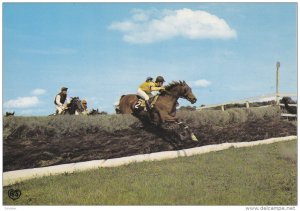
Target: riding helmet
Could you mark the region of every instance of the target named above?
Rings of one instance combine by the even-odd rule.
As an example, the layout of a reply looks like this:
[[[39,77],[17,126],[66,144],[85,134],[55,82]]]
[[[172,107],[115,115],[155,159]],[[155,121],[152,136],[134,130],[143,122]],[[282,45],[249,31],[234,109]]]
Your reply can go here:
[[[63,87],[62,86],[61,91],[67,91],[69,89],[67,87]]]
[[[147,76],[146,81],[152,81],[154,79],[152,77],[148,77]]]
[[[157,76],[155,83],[156,82],[165,82],[164,78],[161,76]]]

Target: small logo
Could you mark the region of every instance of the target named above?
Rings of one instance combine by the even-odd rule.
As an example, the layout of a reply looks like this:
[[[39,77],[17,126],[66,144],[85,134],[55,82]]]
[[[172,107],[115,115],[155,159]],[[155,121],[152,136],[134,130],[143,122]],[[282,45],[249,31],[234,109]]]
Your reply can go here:
[[[10,189],[9,191],[8,189],[8,194],[9,198],[13,199],[11,200],[16,200],[16,199],[20,198],[21,194],[21,191],[19,189],[13,190],[15,189]]]

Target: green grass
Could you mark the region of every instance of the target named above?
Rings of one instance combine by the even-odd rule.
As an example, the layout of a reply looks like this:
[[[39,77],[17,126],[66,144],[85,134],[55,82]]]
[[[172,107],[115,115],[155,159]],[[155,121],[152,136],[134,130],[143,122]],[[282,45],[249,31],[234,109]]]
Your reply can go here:
[[[41,178],[27,181],[8,187],[3,187],[4,205],[11,205],[297,205],[297,144],[295,140],[288,142],[257,146],[249,148],[230,149],[223,151],[188,157],[156,162],[150,162],[136,163],[125,166],[110,168],[101,168],[96,170]],[[7,197],[7,192],[10,188],[19,189],[23,192],[20,198],[14,201]]]

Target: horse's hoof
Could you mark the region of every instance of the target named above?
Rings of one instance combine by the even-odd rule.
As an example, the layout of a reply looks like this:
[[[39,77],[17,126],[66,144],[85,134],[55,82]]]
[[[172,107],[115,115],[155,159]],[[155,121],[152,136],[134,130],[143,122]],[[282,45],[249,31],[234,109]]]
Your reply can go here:
[[[193,133],[191,136],[192,141],[197,141],[198,142],[199,141],[195,135]]]

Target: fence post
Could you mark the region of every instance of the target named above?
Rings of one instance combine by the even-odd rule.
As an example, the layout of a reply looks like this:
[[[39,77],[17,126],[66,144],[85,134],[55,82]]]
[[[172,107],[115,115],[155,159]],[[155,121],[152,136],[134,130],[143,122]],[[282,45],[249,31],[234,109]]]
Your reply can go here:
[[[249,105],[249,101],[246,101],[246,107],[248,110],[250,106]]]
[[[276,102],[278,106],[279,104],[279,74],[280,62],[277,62],[276,65]]]
[[[224,105],[222,105],[221,108],[222,111],[225,111]]]

